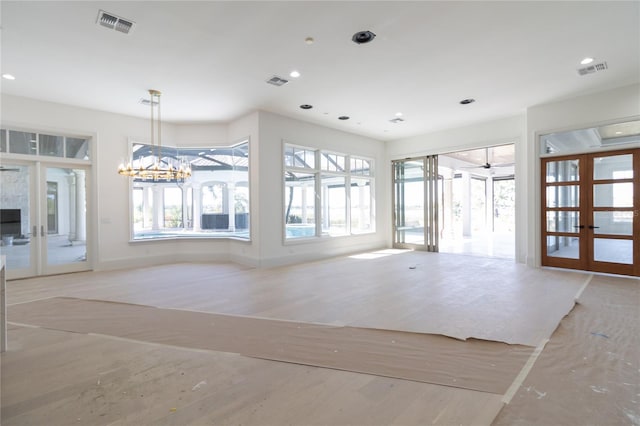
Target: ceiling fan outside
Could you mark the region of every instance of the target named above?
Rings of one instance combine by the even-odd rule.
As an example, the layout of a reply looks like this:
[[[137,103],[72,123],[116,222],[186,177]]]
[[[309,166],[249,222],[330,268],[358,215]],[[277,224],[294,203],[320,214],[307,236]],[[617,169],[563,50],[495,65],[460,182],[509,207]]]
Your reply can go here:
[[[503,167],[510,167],[514,166],[514,163],[505,163],[491,164],[489,161],[489,154],[488,152],[489,148],[485,148],[485,163],[483,164],[471,166],[466,166],[460,167],[465,169],[476,168],[489,169]]]

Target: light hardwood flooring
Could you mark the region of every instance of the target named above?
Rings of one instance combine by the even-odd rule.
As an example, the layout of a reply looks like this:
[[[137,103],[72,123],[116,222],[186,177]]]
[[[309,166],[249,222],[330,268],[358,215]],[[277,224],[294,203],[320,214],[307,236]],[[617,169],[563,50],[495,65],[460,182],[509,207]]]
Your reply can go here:
[[[12,325],[9,331],[9,351],[2,355],[2,424],[195,424],[332,424],[489,424],[502,406],[502,395],[334,370],[248,358],[241,355],[164,346],[107,337]],[[585,282],[587,274],[533,269],[504,260],[391,250],[279,268],[251,269],[232,264],[180,264],[124,271],[92,272],[8,282],[8,304],[16,304],[57,296],[117,301],[172,308],[313,322],[416,331],[506,341],[538,341],[542,337],[549,337],[555,326],[544,320],[547,303],[558,312],[565,308],[553,303],[557,296],[572,298]]]

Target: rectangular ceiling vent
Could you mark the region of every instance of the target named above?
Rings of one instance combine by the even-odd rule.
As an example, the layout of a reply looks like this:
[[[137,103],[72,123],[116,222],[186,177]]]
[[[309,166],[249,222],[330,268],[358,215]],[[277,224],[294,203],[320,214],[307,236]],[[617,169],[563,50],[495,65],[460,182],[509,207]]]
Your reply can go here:
[[[405,121],[404,119],[397,117],[398,118],[394,118],[388,121],[390,121],[390,122],[395,124],[400,123]]]
[[[265,82],[277,86],[282,86],[290,81],[287,80],[277,76],[274,76]]]
[[[584,75],[591,74],[609,69],[606,62],[602,62],[596,64],[590,65],[586,67],[580,68],[577,70],[579,75]]]
[[[125,34],[129,34],[133,29],[134,25],[133,21],[124,19],[113,14],[100,10],[98,14],[97,23],[98,24],[107,28],[124,33]]]
[[[158,103],[158,101],[152,101],[149,99],[141,98],[139,101],[139,103],[146,106],[150,106],[152,102],[155,107]]]

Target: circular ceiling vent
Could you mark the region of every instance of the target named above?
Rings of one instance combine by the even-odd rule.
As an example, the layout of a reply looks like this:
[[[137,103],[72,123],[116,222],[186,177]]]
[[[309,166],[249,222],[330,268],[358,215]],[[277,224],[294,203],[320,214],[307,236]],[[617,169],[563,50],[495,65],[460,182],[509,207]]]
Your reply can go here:
[[[475,102],[475,99],[471,98],[467,98],[460,101],[459,103],[463,105],[471,104],[471,103]]]
[[[307,104],[304,104],[300,105],[300,108],[306,110],[311,109],[314,107],[311,105]]]
[[[341,120],[347,120],[351,117],[345,116],[339,116],[338,119]]]

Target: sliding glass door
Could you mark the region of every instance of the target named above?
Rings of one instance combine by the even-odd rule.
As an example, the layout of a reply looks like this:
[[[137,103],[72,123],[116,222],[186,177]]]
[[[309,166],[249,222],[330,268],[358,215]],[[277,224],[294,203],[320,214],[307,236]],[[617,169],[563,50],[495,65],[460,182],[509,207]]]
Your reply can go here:
[[[427,156],[422,158],[399,160],[393,162],[393,198],[394,202],[393,213],[393,241],[394,247],[433,251],[438,251],[438,194],[441,190],[438,174],[437,156]]]

